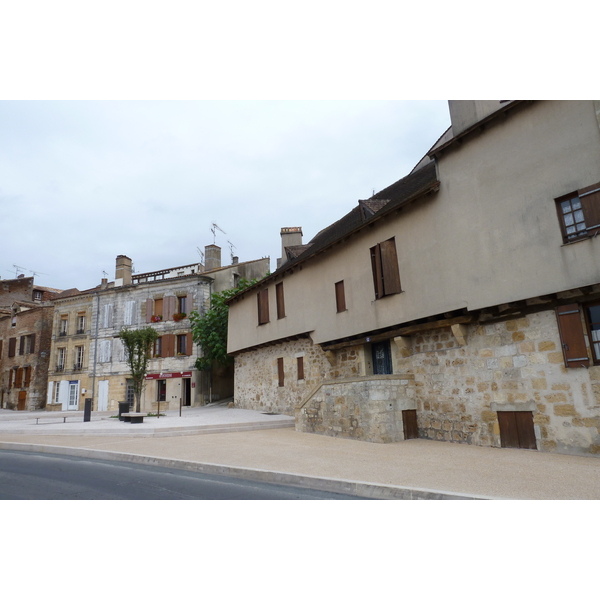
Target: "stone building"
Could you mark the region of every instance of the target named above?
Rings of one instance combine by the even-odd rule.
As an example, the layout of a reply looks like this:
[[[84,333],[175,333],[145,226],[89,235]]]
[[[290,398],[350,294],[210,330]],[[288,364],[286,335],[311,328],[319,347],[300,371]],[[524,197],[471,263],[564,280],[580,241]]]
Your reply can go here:
[[[378,442],[397,441],[414,437],[499,447],[516,447],[575,454],[600,454],[600,237],[600,102],[456,101],[449,103],[451,125],[411,173],[358,205],[306,244],[298,243],[299,228],[282,229],[283,257],[277,272],[230,300],[228,351],[235,357],[235,403],[241,407],[296,415],[297,430]],[[283,239],[293,233],[289,246]]]
[[[20,276],[15,279],[7,280],[0,280],[0,408],[19,410],[34,410],[43,408],[46,402],[47,372],[50,350],[50,334],[52,319],[52,300],[61,290],[35,285],[33,277]]]
[[[160,335],[153,349],[142,399],[142,410],[156,412],[159,398],[162,410],[184,406],[195,406],[231,396],[233,392],[233,372],[200,372],[194,366],[200,350],[193,342],[189,314],[195,310],[201,314],[209,308],[211,293],[230,287],[240,279],[264,276],[268,270],[269,258],[244,263],[234,260],[232,265],[221,266],[220,247],[213,245],[206,248],[206,264],[198,263],[133,275],[131,258],[123,255],[117,256],[114,282],[103,281],[95,288],[56,300],[52,340],[52,353],[48,389],[48,407],[64,410],[82,410],[84,397],[93,398],[93,410],[106,411],[117,410],[119,401],[133,402],[133,388],[122,342],[118,336],[123,327],[134,329],[150,326]]]

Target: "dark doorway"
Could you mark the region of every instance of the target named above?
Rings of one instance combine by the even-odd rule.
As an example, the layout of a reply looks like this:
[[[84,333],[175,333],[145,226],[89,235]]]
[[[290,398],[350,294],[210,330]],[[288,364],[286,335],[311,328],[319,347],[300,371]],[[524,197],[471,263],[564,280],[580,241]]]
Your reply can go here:
[[[157,380],[157,401],[158,401],[162,402],[166,400],[166,380],[162,379],[158,379],[160,380]]]
[[[191,378],[184,378],[182,388],[183,400],[182,402],[183,406],[191,406]]]
[[[385,341],[372,344],[373,374],[393,374],[390,341],[386,339]]]
[[[506,448],[537,449],[535,437],[533,418],[533,413],[529,411],[498,411],[498,418],[500,430],[501,443],[501,447]]]
[[[417,411],[413,409],[414,410],[403,410],[402,415],[404,435],[404,440],[413,439],[418,439],[417,415]]]

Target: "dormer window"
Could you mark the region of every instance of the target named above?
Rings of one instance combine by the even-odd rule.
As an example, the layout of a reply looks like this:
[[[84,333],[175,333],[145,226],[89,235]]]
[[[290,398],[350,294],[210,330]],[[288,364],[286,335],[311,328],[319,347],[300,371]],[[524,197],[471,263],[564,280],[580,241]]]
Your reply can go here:
[[[43,298],[43,292],[40,290],[34,290],[33,293],[33,300],[36,301],[41,301]]]

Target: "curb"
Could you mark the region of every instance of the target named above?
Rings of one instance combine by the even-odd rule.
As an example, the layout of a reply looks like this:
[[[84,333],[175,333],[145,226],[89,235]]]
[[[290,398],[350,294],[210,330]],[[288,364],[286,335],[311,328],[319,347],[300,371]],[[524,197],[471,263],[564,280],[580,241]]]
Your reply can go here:
[[[490,500],[497,499],[492,497],[407,487],[377,484],[350,480],[343,480],[264,470],[174,459],[170,459],[82,448],[78,448],[0,441],[0,449],[73,456],[83,458],[123,462],[183,470],[212,475],[218,475],[250,480],[346,494],[368,499],[425,500]]]

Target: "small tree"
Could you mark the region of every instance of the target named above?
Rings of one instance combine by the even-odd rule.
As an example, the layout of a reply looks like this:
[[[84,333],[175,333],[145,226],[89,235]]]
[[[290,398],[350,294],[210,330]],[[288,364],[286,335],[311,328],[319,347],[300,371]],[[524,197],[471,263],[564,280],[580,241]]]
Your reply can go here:
[[[192,324],[192,334],[194,342],[202,347],[203,355],[196,360],[195,367],[200,370],[210,370],[214,362],[223,366],[230,364],[234,361],[227,353],[228,306],[225,302],[234,295],[256,283],[256,279],[249,281],[242,278],[236,288],[211,294],[211,307],[204,315],[200,315],[197,311],[193,311],[189,317]]]
[[[159,334],[151,327],[135,330],[130,330],[125,327],[118,333],[126,351],[126,360],[131,372],[135,404],[135,412],[140,412],[141,393],[145,383],[145,379],[151,354],[151,349]]]

